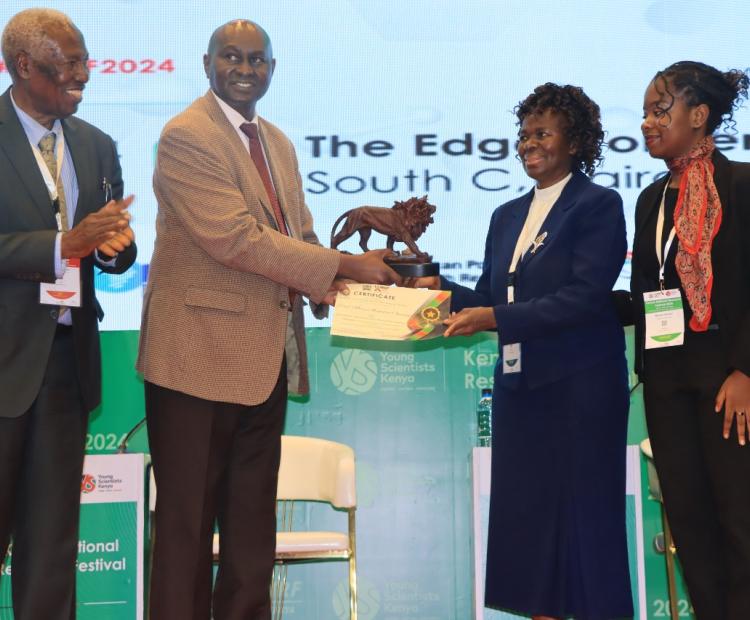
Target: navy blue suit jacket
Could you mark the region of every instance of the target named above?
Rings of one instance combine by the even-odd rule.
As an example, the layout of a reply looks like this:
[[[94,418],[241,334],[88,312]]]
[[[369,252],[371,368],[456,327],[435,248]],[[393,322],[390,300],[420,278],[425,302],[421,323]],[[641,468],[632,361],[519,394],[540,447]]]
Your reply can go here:
[[[507,279],[513,252],[533,198],[532,191],[497,208],[493,214],[487,238],[482,274],[474,290],[443,280],[443,287],[452,291],[452,310],[457,311],[466,307],[493,306],[495,315],[501,354],[503,344],[521,343],[522,375],[502,375],[498,364],[495,381],[509,388],[517,387],[522,381],[531,389],[559,380],[591,366],[600,360],[624,351],[624,335],[610,294],[624,262],[627,248],[626,233],[621,198],[615,191],[596,185],[580,172],[575,172],[540,228],[539,233],[547,233],[542,246],[533,253],[527,251],[515,271],[515,304],[507,304]]]

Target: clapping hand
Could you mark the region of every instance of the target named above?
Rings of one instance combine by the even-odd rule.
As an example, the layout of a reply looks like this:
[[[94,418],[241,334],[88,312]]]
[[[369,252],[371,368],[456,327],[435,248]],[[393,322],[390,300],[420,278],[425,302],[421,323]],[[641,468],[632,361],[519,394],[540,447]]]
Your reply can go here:
[[[124,251],[135,239],[134,232],[129,224],[131,217],[127,209],[134,200],[134,196],[131,195],[125,199],[117,201],[111,200],[105,207],[112,205],[120,210],[122,214],[128,219],[128,225],[124,228],[118,231],[109,239],[101,244],[97,248],[98,252],[111,258],[116,256],[120,252]]]
[[[112,256],[117,252],[109,253],[108,242],[114,242],[115,247],[127,247],[132,241],[132,231],[129,226],[130,216],[127,210],[135,198],[131,195],[125,199],[117,201],[111,201],[96,212],[88,215],[72,228],[62,234],[61,245],[61,252],[62,258],[83,258],[101,246],[103,253]]]

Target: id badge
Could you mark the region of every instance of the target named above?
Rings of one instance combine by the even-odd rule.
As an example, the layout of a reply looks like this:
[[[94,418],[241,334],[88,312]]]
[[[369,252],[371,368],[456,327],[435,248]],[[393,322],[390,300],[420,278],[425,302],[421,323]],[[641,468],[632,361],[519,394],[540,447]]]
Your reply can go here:
[[[521,347],[520,343],[504,344],[502,350],[502,370],[503,374],[512,374],[521,372]]]
[[[80,259],[78,258],[65,259],[65,270],[62,278],[57,279],[55,283],[40,283],[40,303],[45,304],[70,307],[80,307],[81,299]]]
[[[684,341],[685,322],[682,299],[679,289],[668,289],[668,290],[648,292],[644,293],[645,323],[645,349],[652,349],[682,345]]]

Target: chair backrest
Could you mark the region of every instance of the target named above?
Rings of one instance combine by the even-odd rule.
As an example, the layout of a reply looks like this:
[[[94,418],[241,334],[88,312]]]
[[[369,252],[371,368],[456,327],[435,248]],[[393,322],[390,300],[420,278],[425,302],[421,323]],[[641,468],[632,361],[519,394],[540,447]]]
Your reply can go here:
[[[347,445],[317,438],[282,435],[281,460],[277,492],[277,500],[286,500],[325,501],[338,508],[355,508],[356,504],[355,461],[353,450]]]

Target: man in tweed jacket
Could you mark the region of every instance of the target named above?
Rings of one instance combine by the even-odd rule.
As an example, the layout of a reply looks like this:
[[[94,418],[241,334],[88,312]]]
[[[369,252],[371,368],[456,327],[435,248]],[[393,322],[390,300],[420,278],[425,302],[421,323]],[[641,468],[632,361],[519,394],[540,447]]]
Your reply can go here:
[[[138,369],[144,374],[150,447],[157,485],[156,532],[150,602],[151,620],[207,619],[218,619],[270,619],[269,589],[275,551],[275,496],[287,391],[286,362],[299,364],[296,391],[308,391],[301,294],[318,303],[329,301],[336,276],[386,284],[400,279],[383,261],[384,250],[351,257],[319,246],[304,199],[294,147],[278,128],[255,114],[255,104],[268,90],[275,65],[268,35],[252,21],[236,20],[221,27],[213,33],[203,63],[212,89],[166,125],[160,139],[153,187],[158,201],[157,236],[144,303]],[[212,597],[212,533],[217,518],[221,539],[219,571]],[[248,122],[254,123],[262,145],[264,171],[251,156]]]

